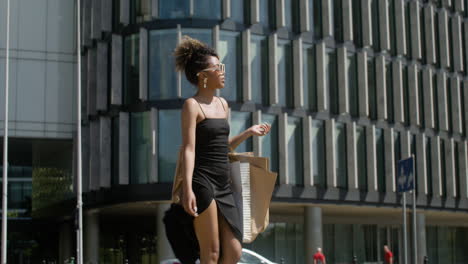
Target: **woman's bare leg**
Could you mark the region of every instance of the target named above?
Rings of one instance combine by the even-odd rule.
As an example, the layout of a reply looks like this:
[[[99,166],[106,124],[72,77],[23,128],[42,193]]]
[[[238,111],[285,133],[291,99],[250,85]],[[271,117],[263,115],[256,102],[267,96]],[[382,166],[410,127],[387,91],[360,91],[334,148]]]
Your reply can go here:
[[[219,259],[219,255],[220,249],[219,242],[218,221],[217,214],[218,212],[215,200],[212,201],[207,209],[197,217],[194,220],[194,226],[196,235],[199,243],[200,249],[200,264],[217,264]]]
[[[240,242],[235,237],[233,233],[231,228],[222,214],[219,213],[218,219],[221,245],[221,255],[220,264],[236,264],[240,260],[242,252],[242,247]]]

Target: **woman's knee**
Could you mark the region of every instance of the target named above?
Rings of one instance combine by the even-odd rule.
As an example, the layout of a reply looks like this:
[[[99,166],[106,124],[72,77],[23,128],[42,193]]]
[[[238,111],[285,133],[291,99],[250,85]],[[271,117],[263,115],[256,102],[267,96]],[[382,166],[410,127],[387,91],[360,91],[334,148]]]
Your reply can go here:
[[[233,243],[228,246],[224,247],[223,248],[223,255],[222,257],[224,261],[222,262],[225,263],[237,263],[240,259],[242,255],[242,248],[240,244],[238,243]]]

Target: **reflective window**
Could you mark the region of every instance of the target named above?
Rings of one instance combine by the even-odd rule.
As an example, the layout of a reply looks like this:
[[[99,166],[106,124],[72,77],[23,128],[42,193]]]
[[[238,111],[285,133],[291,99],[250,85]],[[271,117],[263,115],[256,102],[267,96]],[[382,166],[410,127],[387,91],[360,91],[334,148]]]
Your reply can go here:
[[[315,52],[315,48],[311,45],[303,44],[303,99],[305,108],[309,109],[313,111],[317,111],[317,96],[316,75]]]
[[[407,125],[409,125],[410,116],[409,103],[409,82],[408,78],[409,74],[408,67],[407,65],[403,65],[403,73],[402,71],[403,77],[403,101],[404,119],[404,123]]]
[[[432,99],[433,103],[434,124],[434,125],[436,129],[439,129],[439,114],[438,97],[438,93],[437,88],[438,90],[437,74],[433,74],[431,80],[432,81],[433,93]]]
[[[295,185],[304,185],[303,176],[303,150],[302,123],[302,119],[299,117],[288,116],[287,121],[286,134],[286,138],[288,153],[287,157],[288,161],[288,167],[289,183]]]
[[[275,9],[275,2],[274,2],[270,0],[259,0],[260,12],[260,22],[264,27],[268,28],[272,27],[275,23],[275,16],[276,18]]]
[[[269,95],[268,70],[268,41],[266,36],[251,34],[250,52],[251,80],[252,99],[255,103],[262,104],[268,104]]]
[[[123,88],[124,103],[127,104],[135,102],[138,100],[139,84],[139,34],[136,34],[125,37],[124,42],[124,74],[123,78],[124,83]]]
[[[421,68],[418,71],[417,75],[418,81],[417,79],[418,84],[418,88],[417,86],[418,92],[418,96],[419,114],[420,127],[425,127],[425,120],[424,115],[425,117],[424,100],[424,95],[423,76],[423,72]]]
[[[130,1],[131,9],[130,18],[133,24],[134,23],[139,23],[151,20],[151,0],[132,0],[134,1]]]
[[[135,112],[130,114],[130,183],[135,184],[150,183],[150,166],[152,146],[150,112]]]
[[[156,30],[150,32],[149,49],[149,100],[176,98],[177,96],[177,75],[175,69],[175,58],[174,60],[173,52],[177,44],[177,29],[171,29],[167,30]]]
[[[376,150],[377,156],[376,154],[377,161],[376,159],[377,165],[377,175],[378,191],[383,192],[385,192],[386,188],[385,175],[385,157],[384,140],[384,136],[383,129],[379,128],[375,129]]]
[[[114,116],[111,120],[111,185],[115,185],[119,184],[119,118]]]
[[[308,256],[304,252],[304,235],[303,224],[293,223],[287,222],[289,223],[271,223],[267,226],[266,230],[259,235],[254,242],[242,246],[261,255],[271,261],[277,263],[305,263],[304,256]],[[254,262],[245,262],[249,264]]]
[[[252,126],[252,120],[251,113],[247,112],[231,111],[230,113],[231,117],[230,124],[230,137],[233,137],[239,134],[247,129],[251,126]],[[252,146],[252,139],[250,136],[249,138],[239,145],[235,150],[237,153],[252,151],[253,147]]]
[[[293,105],[293,85],[292,66],[293,68],[292,59],[292,49],[291,42],[287,40],[282,40],[278,39],[277,55],[278,79],[278,85],[279,105],[283,106],[292,107]]]
[[[198,18],[217,19],[221,19],[221,1],[223,0],[195,0],[193,5],[194,11],[194,15],[192,16]]]
[[[159,0],[159,18],[164,19],[189,17],[190,9],[190,0]]]
[[[468,263],[468,252],[466,249],[466,239],[468,236],[468,228],[464,227],[440,226],[426,226],[426,234],[427,238],[426,241],[428,256],[434,263],[445,263],[449,264],[464,263]]]
[[[451,82],[451,78],[446,78],[446,96],[447,106],[448,124],[449,132],[453,132],[453,120],[452,115],[453,117],[452,104],[452,89],[455,89],[455,87],[452,87]]]
[[[404,10],[403,10],[405,18],[404,24],[406,36],[406,50],[407,58],[412,58],[412,50],[411,46],[412,41],[411,34],[412,34],[411,29],[411,25],[410,16],[411,18],[410,9],[410,2],[404,2]]]
[[[337,70],[336,53],[332,50],[328,50],[325,59],[325,70],[326,80],[325,89],[325,93],[327,97],[328,104],[330,111],[334,114],[338,114],[338,89]]]
[[[393,82],[392,69],[392,65],[391,61],[387,61],[385,65],[386,82],[387,110],[387,117],[389,121],[390,122],[394,122],[394,118],[393,95]]]
[[[368,57],[367,64],[368,90],[368,94],[369,100],[368,98],[369,106],[369,114],[371,119],[377,119],[377,98],[375,70],[375,62],[373,57]]]
[[[332,24],[333,34],[335,41],[339,42],[343,42],[343,10],[342,1],[338,0],[331,0],[330,3],[331,17]]]
[[[346,59],[346,70],[348,85],[349,106],[350,110],[350,114],[356,118],[359,114],[359,110],[358,106],[359,100],[357,77],[358,72],[357,69],[357,58],[356,54],[352,53],[348,53],[348,55]]]
[[[432,185],[433,181],[432,166],[432,161],[431,156],[432,158],[431,149],[431,142],[429,137],[425,136],[424,137],[425,151],[426,151],[425,155],[426,167],[427,190],[428,197],[433,195],[433,189]]]
[[[394,153],[394,157],[395,167],[396,169],[398,166],[398,161],[401,160],[402,157],[401,152],[401,139],[400,135],[401,133],[397,131],[394,131],[393,134]],[[395,173],[394,178],[395,186],[398,186],[397,177]]]
[[[291,32],[300,30],[299,29],[299,18],[300,20],[299,11],[299,1],[297,0],[284,0],[285,8],[285,20],[286,28]]]
[[[240,99],[242,87],[241,64],[242,66],[241,59],[242,55],[241,48],[241,40],[239,32],[221,31],[218,46],[218,54],[220,58],[220,61],[226,65],[225,82],[224,88],[220,91],[222,96],[227,100],[232,101],[237,101]]]
[[[335,155],[335,162],[336,182],[338,188],[346,189],[348,187],[347,170],[347,163],[346,132],[346,126],[342,123],[336,122],[335,125],[335,151],[334,149]]]
[[[181,131],[181,109],[175,110],[162,110],[158,111],[158,177],[159,182],[171,182],[173,179],[179,149],[182,144]]]
[[[326,163],[325,156],[326,158],[325,139],[325,130],[324,121],[320,120],[313,120],[312,123],[311,144],[312,158],[312,170],[314,185],[324,188],[326,187]]]
[[[465,144],[465,142],[455,142],[454,147],[454,159],[455,169],[454,173],[455,181],[455,191],[456,195],[458,198],[462,197],[460,192],[461,190],[460,191],[461,180],[460,182],[461,177],[465,177],[462,175],[461,176],[460,163],[460,158],[459,151],[462,146],[461,145],[461,144]]]
[[[322,10],[321,1],[311,0],[309,0],[309,11],[310,17],[309,17],[311,25],[311,30],[313,30],[313,34],[314,38],[318,39],[322,37]]]
[[[261,143],[262,155],[260,156],[268,157],[270,160],[270,170],[275,172],[279,172],[278,163],[279,165],[278,138],[278,120],[276,115],[264,114],[262,116],[262,122],[266,122],[271,124],[271,128],[270,133],[260,138]]]
[[[362,42],[362,26],[361,15],[362,17],[361,10],[361,1],[352,1],[352,11],[353,31],[353,35],[354,42],[357,47],[362,47],[363,43]]]
[[[379,6],[379,0],[371,0],[370,6],[371,10],[372,22],[371,28],[372,30],[372,46],[373,46],[375,50],[380,50],[380,44],[379,25],[379,9],[378,4]]]
[[[239,23],[243,24],[244,22],[244,15],[245,5],[244,0],[238,0],[234,1],[230,1],[231,5],[230,4],[231,10],[231,19]],[[249,3],[251,2],[247,2],[247,6]]]
[[[367,190],[367,160],[366,137],[366,132],[364,127],[360,126],[356,126],[356,139],[357,161],[358,184],[358,189],[363,191]]]
[[[447,193],[447,181],[446,183],[447,175],[446,157],[445,152],[445,141],[444,139],[440,139],[440,153],[439,151],[440,159],[440,163],[441,169],[440,167],[441,175],[441,183],[442,197],[446,197]]]
[[[187,35],[191,37],[199,40],[205,43],[210,46],[212,46],[212,35],[211,30],[207,29],[184,29],[183,27],[182,31],[182,35]],[[188,98],[194,96],[197,91],[197,87],[190,83],[183,74],[182,79],[182,97],[184,98]],[[229,67],[229,65],[226,66]]]
[[[396,55],[396,36],[397,32],[396,31],[394,3],[394,0],[389,0],[387,1],[388,7],[389,22],[390,26],[389,24],[390,33],[389,31],[390,43],[390,50],[392,55]]]

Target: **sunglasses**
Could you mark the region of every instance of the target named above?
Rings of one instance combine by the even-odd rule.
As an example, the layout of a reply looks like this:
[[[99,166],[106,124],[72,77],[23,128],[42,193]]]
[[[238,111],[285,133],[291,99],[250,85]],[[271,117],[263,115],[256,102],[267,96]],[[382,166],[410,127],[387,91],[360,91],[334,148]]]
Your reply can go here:
[[[198,77],[200,73],[206,71],[214,71],[223,72],[224,74],[225,70],[225,64],[221,63],[213,67],[208,68],[203,70],[198,73],[197,74]]]

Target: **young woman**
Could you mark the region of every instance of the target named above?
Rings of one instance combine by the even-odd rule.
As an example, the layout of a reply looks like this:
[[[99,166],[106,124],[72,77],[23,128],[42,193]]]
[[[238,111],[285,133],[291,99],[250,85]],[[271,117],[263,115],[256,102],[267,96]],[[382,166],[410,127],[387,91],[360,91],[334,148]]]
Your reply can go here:
[[[253,135],[260,136],[266,135],[270,130],[269,124],[255,125],[236,136],[229,138],[228,105],[225,99],[215,96],[216,90],[224,87],[225,74],[224,70],[225,66],[219,61],[219,57],[215,51],[202,42],[185,36],[183,40],[175,49],[176,69],[184,72],[188,81],[199,88],[196,95],[186,100],[182,110],[183,174],[182,204],[186,212],[194,217],[194,227],[200,248],[200,264],[230,263],[237,263],[241,256],[242,224],[234,202],[229,179],[229,169],[228,152]]]

